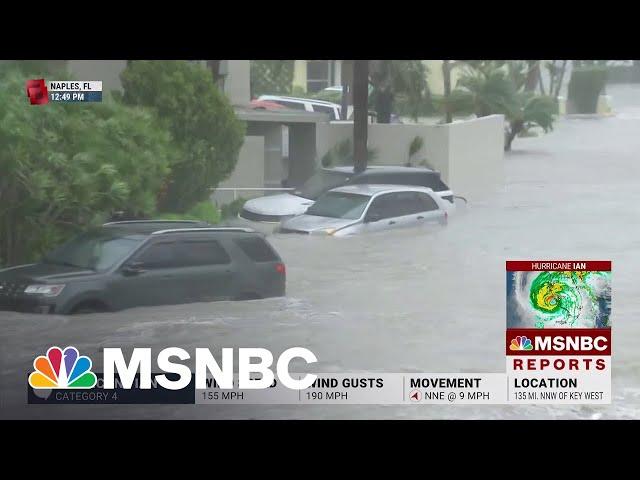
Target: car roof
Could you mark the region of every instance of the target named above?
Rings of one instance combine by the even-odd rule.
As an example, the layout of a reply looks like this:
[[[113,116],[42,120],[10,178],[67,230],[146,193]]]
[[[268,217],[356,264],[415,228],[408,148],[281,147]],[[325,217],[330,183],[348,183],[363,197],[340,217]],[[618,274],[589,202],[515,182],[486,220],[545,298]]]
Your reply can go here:
[[[109,229],[113,229],[124,234],[133,234],[154,235],[174,233],[226,232],[256,233],[253,229],[232,227],[216,227],[206,222],[200,221],[183,221],[161,220],[139,220],[133,221],[110,222],[103,225],[103,228]]]
[[[357,194],[371,196],[383,193],[402,191],[413,191],[429,193],[434,193],[431,188],[415,186],[396,185],[384,184],[360,184],[356,185],[348,185],[334,188],[329,191],[336,192]]]
[[[431,169],[424,167],[411,167],[387,165],[371,165],[364,171],[369,174],[372,173],[378,174],[389,173],[439,173]],[[324,170],[333,171],[344,173],[353,173],[353,166],[336,166],[334,167],[325,168]]]
[[[321,105],[336,107],[341,107],[338,104],[331,102],[309,98],[303,98],[286,96],[268,95],[261,95],[257,100],[281,100],[290,101],[311,103]]]

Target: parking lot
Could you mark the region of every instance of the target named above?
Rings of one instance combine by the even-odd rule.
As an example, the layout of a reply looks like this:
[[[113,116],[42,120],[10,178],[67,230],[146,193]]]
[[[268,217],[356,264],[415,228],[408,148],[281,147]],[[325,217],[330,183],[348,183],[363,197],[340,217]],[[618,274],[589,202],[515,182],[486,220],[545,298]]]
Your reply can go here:
[[[541,137],[515,139],[514,150],[506,156],[506,186],[485,201],[471,205],[466,213],[450,220],[448,227],[424,232],[402,231],[343,238],[275,234],[270,240],[287,265],[287,294],[285,298],[134,309],[118,313],[74,316],[40,316],[0,312],[0,418],[612,418],[640,418],[640,350],[633,344],[640,333],[640,298],[634,276],[640,269],[640,228],[637,221],[637,206],[640,202],[640,86],[609,87],[617,114],[607,118],[566,118],[558,121],[554,131]],[[318,356],[317,372],[504,372],[505,286],[505,260],[530,258],[609,259],[613,262],[612,322],[613,326],[613,404],[609,406],[387,406],[161,406],[26,406],[26,380],[34,357],[53,345],[72,345],[95,359],[94,371],[102,371],[97,353],[105,347],[185,347],[266,347],[276,354],[292,346],[306,346]]]

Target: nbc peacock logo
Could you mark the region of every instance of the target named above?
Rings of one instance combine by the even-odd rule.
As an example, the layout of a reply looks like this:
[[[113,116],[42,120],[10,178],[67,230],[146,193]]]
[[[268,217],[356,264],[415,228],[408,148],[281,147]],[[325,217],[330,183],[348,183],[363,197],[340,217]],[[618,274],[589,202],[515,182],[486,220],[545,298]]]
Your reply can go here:
[[[35,389],[91,389],[97,384],[97,377],[91,370],[92,366],[92,362],[90,358],[86,356],[80,356],[78,350],[72,346],[68,346],[63,350],[56,346],[48,348],[46,356],[40,356],[36,357],[33,363],[35,371],[29,375],[29,385]]]
[[[513,351],[529,351],[533,349],[532,343],[530,339],[525,336],[517,336],[512,339],[509,348]]]

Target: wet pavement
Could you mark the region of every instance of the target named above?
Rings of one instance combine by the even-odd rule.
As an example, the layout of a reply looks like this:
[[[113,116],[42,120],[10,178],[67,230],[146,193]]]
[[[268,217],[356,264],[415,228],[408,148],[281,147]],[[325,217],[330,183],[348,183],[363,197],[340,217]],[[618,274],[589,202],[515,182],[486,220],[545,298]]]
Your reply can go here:
[[[555,131],[540,137],[515,139],[514,149],[505,160],[506,186],[484,201],[471,204],[467,212],[452,219],[446,228],[430,231],[405,231],[349,238],[274,236],[270,239],[287,264],[287,298],[134,309],[118,313],[69,317],[39,316],[0,312],[0,418],[588,418],[640,418],[640,350],[634,345],[640,334],[640,297],[633,275],[640,270],[640,227],[637,220],[640,197],[640,85],[609,87],[617,115],[605,118],[567,118],[557,121]],[[613,404],[606,406],[258,406],[168,405],[162,406],[26,405],[26,380],[34,357],[53,345],[73,345],[96,360],[103,347],[153,347],[178,346],[192,352],[196,346],[209,348],[261,346],[271,349],[275,355],[292,346],[306,346],[321,360],[313,370],[320,372],[504,372],[505,286],[505,259],[552,258],[609,259],[613,261],[612,323],[613,327]],[[99,362],[93,371],[102,371]]]

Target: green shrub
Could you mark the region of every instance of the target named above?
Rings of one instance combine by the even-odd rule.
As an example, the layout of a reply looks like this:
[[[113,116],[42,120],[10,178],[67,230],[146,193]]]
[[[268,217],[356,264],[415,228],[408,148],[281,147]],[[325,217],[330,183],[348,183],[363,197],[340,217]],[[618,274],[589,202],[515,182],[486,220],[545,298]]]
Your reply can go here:
[[[250,63],[250,85],[252,97],[257,97],[264,94],[277,95],[286,95],[290,92],[293,79],[294,60],[252,60]]]
[[[222,206],[221,209],[221,215],[222,219],[226,219],[235,218],[239,214],[243,207],[247,199],[240,197],[229,203]]]
[[[324,168],[335,166],[348,166],[353,165],[353,158],[354,152],[352,139],[348,138],[333,146],[321,159],[321,164]],[[377,149],[367,148],[368,156],[368,163],[373,163],[378,157],[378,153]]]
[[[597,107],[598,99],[607,81],[607,68],[602,66],[597,66],[589,66],[574,68],[571,77],[568,87],[568,100],[576,113],[584,114],[597,112]]]
[[[245,124],[238,120],[232,107],[225,95],[214,83],[211,72],[199,64],[194,64],[183,61],[131,61],[121,75],[124,92],[122,100],[126,105],[138,105],[152,108],[162,123],[171,133],[179,153],[172,159],[170,176],[166,179],[165,188],[159,202],[159,211],[186,212],[195,204],[208,199],[211,187],[215,187],[233,172],[244,140]]]
[[[221,217],[219,209],[209,200],[205,200],[194,205],[187,212],[181,213],[160,213],[156,214],[156,218],[171,220],[194,220],[203,221],[212,224],[220,223]]]
[[[34,76],[46,77],[49,72],[29,64],[30,71],[27,75],[22,68],[5,67],[0,75],[0,199],[0,264],[24,263],[36,259],[44,252],[86,226],[103,222],[115,211],[123,210],[133,215],[145,216],[155,212],[157,193],[169,170],[169,159],[175,155],[169,134],[150,112],[141,108],[133,108],[107,101],[93,104],[69,104],[53,103],[37,106],[30,105],[24,91],[25,80]],[[57,79],[69,79],[68,74],[58,74]]]

